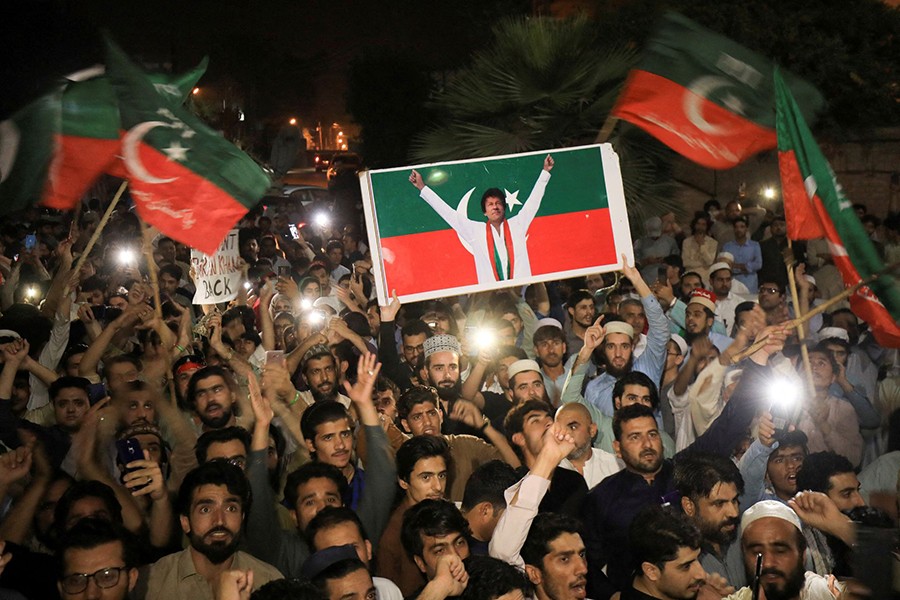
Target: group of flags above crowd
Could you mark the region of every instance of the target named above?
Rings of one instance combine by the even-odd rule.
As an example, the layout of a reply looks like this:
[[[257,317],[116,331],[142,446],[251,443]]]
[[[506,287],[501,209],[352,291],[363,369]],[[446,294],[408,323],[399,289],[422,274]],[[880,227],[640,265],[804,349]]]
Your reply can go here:
[[[206,69],[205,61],[180,77],[144,74],[113,42],[106,40],[106,74],[83,81],[65,82],[0,124],[0,214],[21,209],[37,201],[55,209],[72,209],[100,175],[107,172],[127,179],[140,217],[170,237],[211,254],[235,223],[258,202],[271,182],[253,160],[198,119],[183,102]],[[900,347],[900,290],[897,281],[879,257],[806,125],[823,105],[823,98],[811,84],[778,68],[768,59],[683,17],[669,12],[646,48],[641,64],[630,74],[611,116],[636,124],[690,160],[713,169],[730,168],[761,151],[778,147],[785,215],[791,240],[826,237],[846,286],[867,281],[850,299],[854,311],[869,323],[882,346]]]

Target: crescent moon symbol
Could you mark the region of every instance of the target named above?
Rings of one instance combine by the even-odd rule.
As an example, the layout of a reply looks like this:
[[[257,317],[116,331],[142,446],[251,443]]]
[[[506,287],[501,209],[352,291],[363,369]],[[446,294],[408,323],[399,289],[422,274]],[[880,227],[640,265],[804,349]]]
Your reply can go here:
[[[146,183],[155,184],[161,184],[173,181],[178,178],[158,178],[149,173],[141,162],[139,154],[139,145],[143,138],[148,132],[157,127],[170,127],[167,123],[157,121],[141,122],[129,130],[123,138],[123,155],[124,161],[129,171],[133,173],[137,178]]]
[[[9,176],[15,163],[21,136],[19,129],[11,119],[0,122],[0,183],[6,180]]]
[[[458,217],[461,221],[468,219],[468,202],[475,188],[473,187],[462,197],[456,210]],[[474,255],[474,251],[470,244],[457,232],[460,242],[469,253]]]
[[[712,135],[723,135],[729,132],[729,128],[724,127],[710,123],[703,117],[702,104],[703,100],[708,99],[711,93],[717,89],[732,84],[728,79],[717,76],[703,76],[693,81],[688,87],[683,100],[683,110],[692,124],[705,133]]]

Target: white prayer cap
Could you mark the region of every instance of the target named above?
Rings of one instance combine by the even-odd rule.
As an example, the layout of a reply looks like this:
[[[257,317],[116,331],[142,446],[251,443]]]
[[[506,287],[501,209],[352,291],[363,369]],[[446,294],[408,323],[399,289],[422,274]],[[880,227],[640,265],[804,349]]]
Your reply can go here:
[[[850,340],[848,332],[844,329],[839,327],[822,327],[817,334],[817,340],[820,341],[831,338],[837,338],[849,343]]]
[[[622,321],[614,321],[604,325],[604,338],[608,335],[614,333],[621,333],[626,335],[631,339],[634,335],[634,330],[632,326],[626,322]]]
[[[20,339],[21,335],[15,331],[7,329],[2,329],[0,332],[0,338],[4,338],[9,337],[15,339]]]
[[[540,373],[540,367],[536,361],[529,359],[521,359],[511,364],[508,368],[507,373],[510,380],[516,375],[522,372],[533,371]]]
[[[685,340],[681,335],[672,333],[670,336],[670,340],[674,342],[678,347],[681,353],[681,355],[685,355],[688,349],[688,346]]]
[[[551,317],[547,317],[538,320],[537,323],[538,328],[545,326],[550,326],[555,327],[561,330],[563,329],[562,324],[556,319]]]
[[[644,222],[645,230],[647,235],[651,237],[659,237],[662,233],[662,221],[660,217],[651,217]]]
[[[724,269],[729,270],[727,271],[732,272],[732,267],[728,263],[724,262],[719,262],[712,264],[709,270],[710,277],[717,271]]]
[[[321,309],[324,306],[332,309],[335,315],[339,315],[342,309],[340,302],[337,298],[330,296],[324,296],[316,299],[313,304],[313,307]]]
[[[745,531],[747,527],[755,521],[764,518],[774,518],[781,519],[788,522],[798,529],[802,531],[801,521],[795,512],[788,506],[780,501],[772,500],[764,500],[758,502],[745,511],[741,519],[741,535]]]
[[[423,344],[423,353],[426,358],[437,352],[447,351],[460,354],[460,344],[456,337],[448,334],[439,334],[426,339]]]
[[[734,257],[732,253],[728,252],[721,252],[717,254],[717,259],[721,259],[725,261],[734,261]]]
[[[817,284],[816,280],[812,275],[804,274],[804,278],[812,285],[817,287]]]

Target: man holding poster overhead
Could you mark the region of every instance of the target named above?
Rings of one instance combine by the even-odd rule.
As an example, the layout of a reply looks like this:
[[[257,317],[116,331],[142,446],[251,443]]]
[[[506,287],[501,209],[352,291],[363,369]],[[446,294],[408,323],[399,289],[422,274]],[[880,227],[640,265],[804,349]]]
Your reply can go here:
[[[455,230],[464,247],[474,258],[479,284],[532,276],[526,241],[528,229],[537,213],[554,164],[553,158],[547,154],[537,181],[518,214],[508,219],[506,217],[507,210],[522,202],[517,199],[518,191],[504,194],[499,188],[489,188],[482,196],[481,207],[487,223],[468,219],[468,201],[474,188],[464,195],[457,209],[452,209],[430,188],[426,186],[421,176],[416,170],[412,170],[409,180],[419,191],[422,198]]]

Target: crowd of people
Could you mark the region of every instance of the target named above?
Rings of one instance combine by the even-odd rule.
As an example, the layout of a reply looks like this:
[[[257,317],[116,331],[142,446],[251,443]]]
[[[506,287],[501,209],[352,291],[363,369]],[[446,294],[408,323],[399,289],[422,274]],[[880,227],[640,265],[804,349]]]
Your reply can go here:
[[[238,223],[244,284],[228,304],[195,305],[190,248],[145,228],[125,201],[104,225],[92,252],[83,257],[106,206],[97,202],[72,215],[31,209],[0,225],[0,499],[0,599],[322,599],[516,600],[754,598],[773,600],[838,598],[859,560],[852,549],[862,526],[875,533],[896,527],[900,436],[900,362],[895,349],[882,348],[847,306],[837,305],[808,321],[802,333],[787,323],[843,289],[825,242],[792,245],[795,261],[785,260],[785,220],[769,211],[710,201],[684,231],[673,214],[650,219],[622,271],[405,305],[395,297],[384,307],[375,298],[371,257],[357,219],[337,213],[291,233],[291,216],[259,206]],[[900,260],[897,214],[884,221],[861,215],[887,262]]]

